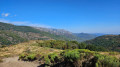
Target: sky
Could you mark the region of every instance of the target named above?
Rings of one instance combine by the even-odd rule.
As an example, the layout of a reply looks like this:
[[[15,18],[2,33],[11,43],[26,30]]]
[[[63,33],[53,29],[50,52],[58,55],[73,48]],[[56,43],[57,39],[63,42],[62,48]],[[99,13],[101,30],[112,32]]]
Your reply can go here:
[[[11,23],[17,25],[23,25],[32,26],[43,27],[60,29],[64,29],[70,31],[74,33],[82,33],[80,32],[89,33],[102,33],[119,34],[120,32],[120,0],[0,0],[0,21],[2,22]]]

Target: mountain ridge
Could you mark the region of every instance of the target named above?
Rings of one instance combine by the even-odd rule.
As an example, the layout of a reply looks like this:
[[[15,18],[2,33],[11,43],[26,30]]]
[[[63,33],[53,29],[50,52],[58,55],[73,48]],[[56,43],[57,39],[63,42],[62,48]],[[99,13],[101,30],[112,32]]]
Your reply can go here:
[[[15,44],[21,42],[21,39],[23,39],[22,43],[23,42],[29,40],[47,40],[51,39],[60,40],[73,40],[82,41],[82,39],[75,36],[71,34],[67,35],[66,33],[65,35],[63,34],[64,35],[58,34],[60,35],[52,33],[37,29],[33,27],[29,26],[17,26],[12,24],[0,22],[0,28],[1,34],[0,35],[1,39],[0,40],[2,43],[0,44],[4,45],[7,43],[4,43],[5,41],[8,42],[7,45],[10,44],[8,45],[12,44]],[[16,41],[15,42],[16,43],[13,43],[14,41],[14,37],[19,38],[15,40],[18,40]],[[6,33],[6,35],[3,34]],[[7,38],[4,38],[5,37]]]

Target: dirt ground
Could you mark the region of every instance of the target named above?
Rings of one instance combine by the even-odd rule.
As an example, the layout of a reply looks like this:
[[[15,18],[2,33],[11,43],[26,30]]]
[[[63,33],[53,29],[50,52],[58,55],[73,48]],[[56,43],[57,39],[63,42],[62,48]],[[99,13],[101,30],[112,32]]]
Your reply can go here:
[[[39,67],[39,63],[35,62],[31,62],[21,61],[18,60],[18,57],[10,57],[8,58],[4,58],[2,63],[0,63],[0,67]]]

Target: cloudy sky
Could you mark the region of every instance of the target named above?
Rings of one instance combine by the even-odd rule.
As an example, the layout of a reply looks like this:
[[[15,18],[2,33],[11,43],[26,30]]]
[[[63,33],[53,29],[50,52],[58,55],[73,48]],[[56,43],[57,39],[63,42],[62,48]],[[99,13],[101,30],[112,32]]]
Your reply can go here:
[[[3,22],[10,23],[18,25],[24,25],[33,26],[44,27],[61,29],[65,29],[75,33],[77,32],[78,33],[84,32],[87,33],[120,33],[120,0],[0,0],[1,4],[0,5],[0,21]]]

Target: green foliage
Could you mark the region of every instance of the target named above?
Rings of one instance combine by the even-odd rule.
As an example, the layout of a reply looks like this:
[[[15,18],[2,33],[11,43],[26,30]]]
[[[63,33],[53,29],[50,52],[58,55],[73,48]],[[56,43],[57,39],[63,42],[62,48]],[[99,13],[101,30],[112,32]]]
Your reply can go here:
[[[86,48],[86,44],[84,43],[80,43],[79,45],[78,43],[78,48],[81,49],[85,49]]]
[[[22,59],[20,60],[28,61],[32,61],[36,60],[36,55],[34,54],[22,54],[19,56],[19,60]]]
[[[110,56],[103,55],[97,54],[95,55],[96,61],[96,67],[119,67],[120,65],[120,60],[117,59],[117,58]]]
[[[87,49],[94,51],[108,51],[108,50],[101,46],[89,45],[87,45],[86,48]]]
[[[65,50],[59,53],[51,53],[47,55],[42,56],[42,57],[40,56],[42,55],[38,55],[41,57],[40,59],[43,59],[39,61],[43,61],[45,64],[46,65],[48,66],[61,65],[59,66],[64,65],[61,67],[66,67],[66,65],[70,65],[69,64],[73,66],[71,67],[85,67],[87,64],[87,67],[119,67],[120,65],[120,60],[112,56],[104,55],[102,55],[94,51],[91,51],[87,49],[68,49],[70,50]],[[18,57],[22,60],[27,61],[34,61],[36,59],[36,55],[34,54],[22,54]]]
[[[27,56],[23,53],[19,55],[19,59],[22,59],[26,57]]]
[[[81,60],[85,58],[90,58],[90,56],[94,55],[94,52],[86,49],[75,49],[73,50],[67,50],[61,53],[61,54],[64,58],[66,61],[74,62],[78,60]]]
[[[36,59],[36,55],[35,54],[31,54],[27,56],[28,59],[32,61]]]
[[[45,64],[49,64],[47,65],[51,64],[50,60],[48,56],[46,56],[44,57],[45,63]]]
[[[77,61],[80,57],[80,55],[78,51],[76,50],[68,50],[66,51],[65,51],[63,55],[65,60],[70,61],[70,62]]]
[[[43,42],[37,42],[37,44],[35,45],[42,47],[47,47],[59,49],[64,49],[62,50],[69,49],[74,49],[78,48],[78,44],[80,44],[76,41],[69,41],[55,40],[47,40]]]
[[[1,36],[0,37],[0,41],[1,43],[0,44],[3,45],[7,45],[12,44],[9,40]]]
[[[107,49],[116,51],[120,51],[120,36],[118,35],[103,35],[105,36],[101,36],[96,38],[92,40],[86,41],[87,44],[92,44],[96,46],[101,46],[106,48]]]
[[[10,31],[0,31],[0,35],[1,33],[0,37],[0,41],[1,43],[0,44],[3,45],[7,45],[16,44],[22,42],[27,41],[27,40],[14,33]]]
[[[48,56],[50,59],[52,63],[53,61],[54,63],[55,59],[59,59],[58,54],[54,53],[50,54]]]
[[[87,45],[84,43],[80,43],[76,41],[69,41],[55,40],[47,40],[42,42],[40,41],[41,42],[37,41],[37,43],[33,44],[41,47],[47,47],[59,49],[65,50],[66,49],[88,49],[94,51],[106,51],[108,50],[104,48],[104,47],[92,45]]]

